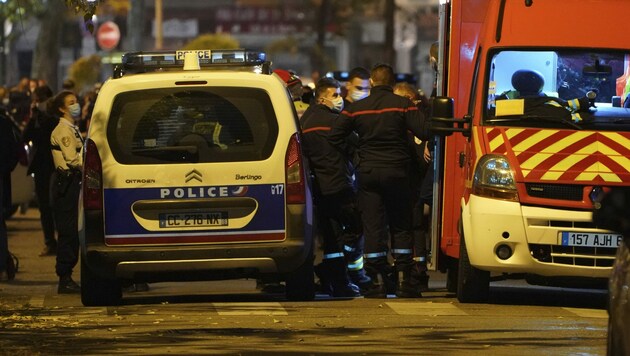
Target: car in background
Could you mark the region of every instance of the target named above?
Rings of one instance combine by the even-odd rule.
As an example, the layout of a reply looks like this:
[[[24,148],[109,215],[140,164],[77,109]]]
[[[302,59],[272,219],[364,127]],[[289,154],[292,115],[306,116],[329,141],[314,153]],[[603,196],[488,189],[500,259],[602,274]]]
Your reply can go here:
[[[621,356],[630,355],[630,188],[613,188],[600,203],[599,208],[594,211],[593,220],[600,227],[621,233],[623,235],[612,235],[623,240],[619,245],[609,281],[609,302],[608,309],[609,317],[607,347],[607,355],[612,356]]]
[[[81,247],[81,300],[86,306],[119,304],[122,298],[121,287],[130,284],[173,281],[222,280],[245,278],[284,282],[286,298],[292,300],[309,300],[314,298],[312,202],[305,158],[301,155],[298,118],[285,82],[272,71],[264,53],[241,50],[136,52],[125,54],[113,77],[103,84],[94,108],[86,142],[83,170],[82,197],[79,202],[79,236]]]

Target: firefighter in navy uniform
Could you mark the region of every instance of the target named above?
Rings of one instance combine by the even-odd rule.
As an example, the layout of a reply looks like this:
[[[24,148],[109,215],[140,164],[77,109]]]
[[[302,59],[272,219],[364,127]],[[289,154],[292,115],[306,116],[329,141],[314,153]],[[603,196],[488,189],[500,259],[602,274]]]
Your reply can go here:
[[[394,94],[395,75],[391,66],[385,64],[375,65],[370,74],[371,90],[369,97],[354,103],[340,114],[333,127],[329,137],[330,142],[338,148],[343,147],[345,137],[354,131],[358,134],[358,161],[356,165],[356,173],[358,184],[358,201],[361,212],[365,242],[366,269],[374,284],[365,296],[383,298],[387,296],[388,267],[388,231],[391,236],[391,251],[398,277],[394,292],[399,297],[412,298],[421,296],[417,280],[413,275],[414,263],[413,256],[412,213],[411,196],[408,172],[410,156],[407,135],[407,131],[411,131],[416,137],[426,141],[429,137],[429,122],[409,99]]]
[[[53,203],[55,223],[58,230],[58,242],[56,264],[56,273],[59,277],[58,294],[80,293],[80,286],[72,280],[72,272],[78,261],[79,244],[77,224],[78,216],[78,200],[81,182],[82,153],[83,141],[75,121],[80,117],[81,111],[76,95],[69,91],[62,91],[54,97],[50,103],[49,112],[54,115],[60,116],[59,122],[53,131],[50,139],[55,169],[52,180],[51,193]]]
[[[356,246],[362,234],[360,216],[356,207],[353,186],[351,157],[353,152],[351,136],[345,141],[343,150],[339,151],[329,143],[327,136],[343,105],[339,82],[331,78],[322,78],[317,82],[314,102],[305,112],[301,120],[304,154],[308,158],[314,178],[314,199],[317,209],[317,220],[318,230],[322,235],[324,252],[321,264],[315,267],[323,291],[334,297],[355,297],[360,295],[359,287],[351,282],[346,265],[344,250]],[[362,268],[362,261],[356,261],[360,268],[352,273],[362,272],[365,284],[370,282]]]

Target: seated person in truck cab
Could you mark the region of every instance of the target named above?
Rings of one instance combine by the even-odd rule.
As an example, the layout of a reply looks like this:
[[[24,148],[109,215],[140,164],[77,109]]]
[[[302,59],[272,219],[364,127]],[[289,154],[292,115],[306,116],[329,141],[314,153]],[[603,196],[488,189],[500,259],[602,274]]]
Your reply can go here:
[[[497,99],[510,99],[532,97],[542,97],[546,96],[542,91],[545,83],[542,75],[538,71],[521,69],[516,71],[511,78],[512,86],[516,89],[507,91],[501,94]]]
[[[583,121],[583,113],[589,113],[589,100],[585,97],[568,100],[564,100],[556,97],[548,96],[542,91],[545,83],[544,78],[540,73],[534,70],[528,70],[522,69],[514,72],[511,78],[511,83],[515,90],[511,90],[504,92],[497,97],[497,101],[508,99],[520,99],[524,100],[523,111],[523,115],[530,116],[537,116],[556,117],[577,122]],[[497,110],[497,116],[501,116],[500,110]]]

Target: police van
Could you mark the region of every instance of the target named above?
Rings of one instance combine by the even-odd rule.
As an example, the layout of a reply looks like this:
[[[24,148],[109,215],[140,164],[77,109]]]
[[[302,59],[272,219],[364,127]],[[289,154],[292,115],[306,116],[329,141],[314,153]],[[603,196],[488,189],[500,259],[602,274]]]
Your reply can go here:
[[[264,53],[241,50],[207,51],[137,52],[125,54],[114,74],[101,88],[94,110],[86,141],[82,193],[79,205],[82,299],[84,305],[115,305],[122,301],[122,285],[137,282],[146,282],[264,278],[286,281],[286,297],[291,300],[308,300],[314,298],[312,209],[310,188],[300,147],[299,124],[290,96],[283,81],[273,73]]]

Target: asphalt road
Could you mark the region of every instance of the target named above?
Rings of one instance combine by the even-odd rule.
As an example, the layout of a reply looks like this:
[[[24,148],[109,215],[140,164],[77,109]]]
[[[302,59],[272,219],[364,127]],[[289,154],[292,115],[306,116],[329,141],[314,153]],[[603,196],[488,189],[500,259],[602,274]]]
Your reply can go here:
[[[96,308],[82,306],[78,295],[57,295],[54,271],[54,257],[37,257],[43,246],[37,210],[32,208],[24,215],[19,215],[8,221],[10,249],[20,258],[20,269],[14,282],[0,282],[0,355],[63,354],[67,355],[208,354],[295,354],[498,355],[605,355],[607,317],[605,291],[531,287],[517,281],[505,281],[492,284],[490,304],[460,304],[445,288],[445,276],[439,273],[431,273],[430,290],[422,299],[333,299],[320,296],[313,302],[287,302],[282,294],[263,293],[255,288],[255,282],[250,280],[237,281],[151,284],[148,292],[125,293],[123,306]],[[78,269],[74,279],[80,280]]]

